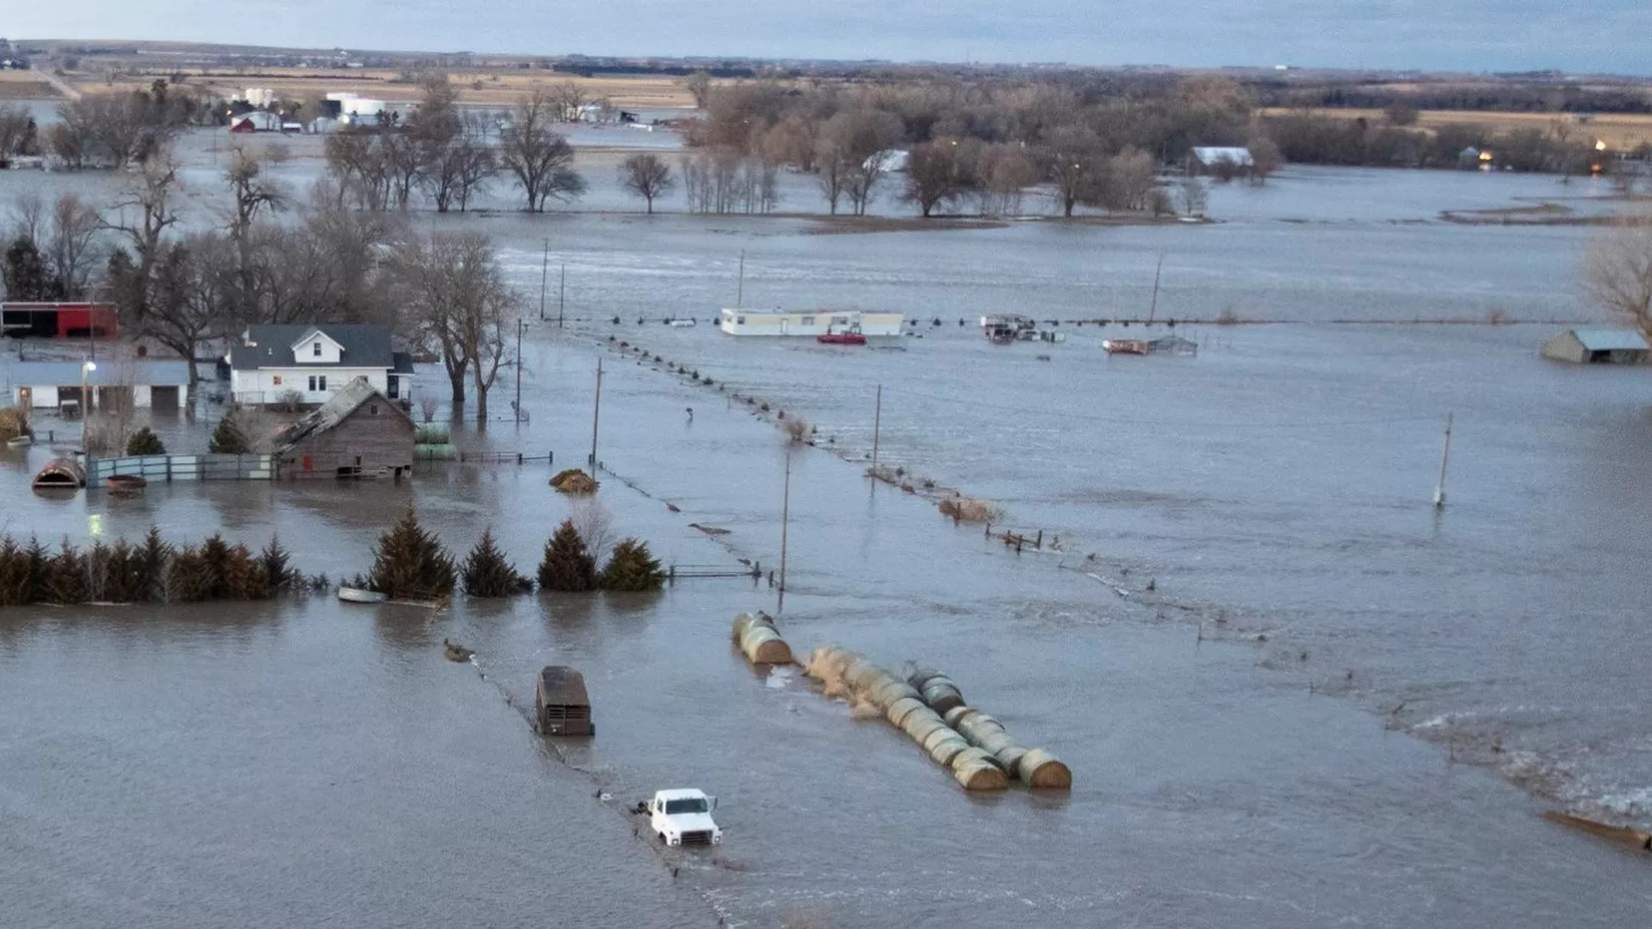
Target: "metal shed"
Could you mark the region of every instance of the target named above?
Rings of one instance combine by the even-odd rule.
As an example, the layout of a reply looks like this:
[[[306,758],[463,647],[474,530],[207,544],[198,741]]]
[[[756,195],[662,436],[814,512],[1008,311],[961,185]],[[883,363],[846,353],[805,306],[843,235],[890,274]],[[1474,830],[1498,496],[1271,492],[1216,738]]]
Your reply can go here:
[[[1596,364],[1640,364],[1646,362],[1652,349],[1644,335],[1631,329],[1589,328],[1566,329],[1542,344],[1541,353],[1546,358],[1575,363]]]

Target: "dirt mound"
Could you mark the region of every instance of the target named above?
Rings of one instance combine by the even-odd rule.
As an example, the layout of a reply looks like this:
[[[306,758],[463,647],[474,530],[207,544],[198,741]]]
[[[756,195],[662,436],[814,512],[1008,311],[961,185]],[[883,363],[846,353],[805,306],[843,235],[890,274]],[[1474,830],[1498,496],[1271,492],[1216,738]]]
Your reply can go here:
[[[582,470],[576,468],[561,471],[550,480],[550,486],[562,493],[578,495],[590,494],[596,492],[600,483]]]

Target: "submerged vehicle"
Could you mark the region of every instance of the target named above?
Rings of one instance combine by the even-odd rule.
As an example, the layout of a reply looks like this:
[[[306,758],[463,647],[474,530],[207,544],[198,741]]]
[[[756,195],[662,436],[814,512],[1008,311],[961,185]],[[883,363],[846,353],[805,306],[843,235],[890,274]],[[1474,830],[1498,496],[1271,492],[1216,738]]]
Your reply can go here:
[[[577,670],[564,666],[545,666],[539,674],[536,686],[536,713],[540,732],[545,735],[570,736],[590,736],[595,734],[595,727],[592,719],[590,703],[583,677]]]
[[[644,808],[650,817],[650,828],[663,844],[670,846],[697,845],[719,845],[723,834],[709,813],[716,807],[716,799],[695,788],[658,790]]]
[[[980,317],[980,324],[986,339],[995,344],[1008,344],[1018,341],[1030,340],[1036,338],[1036,322],[1030,318],[1017,314],[993,314]]]

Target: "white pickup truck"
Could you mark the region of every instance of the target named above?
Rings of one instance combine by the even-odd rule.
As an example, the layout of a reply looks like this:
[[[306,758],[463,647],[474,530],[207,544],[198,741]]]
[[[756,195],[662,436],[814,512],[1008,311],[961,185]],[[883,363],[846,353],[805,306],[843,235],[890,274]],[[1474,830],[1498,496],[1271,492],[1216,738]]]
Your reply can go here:
[[[698,788],[659,790],[644,807],[650,818],[650,827],[662,843],[671,846],[696,845],[719,845],[723,834],[709,813],[716,807],[716,798],[708,796]]]

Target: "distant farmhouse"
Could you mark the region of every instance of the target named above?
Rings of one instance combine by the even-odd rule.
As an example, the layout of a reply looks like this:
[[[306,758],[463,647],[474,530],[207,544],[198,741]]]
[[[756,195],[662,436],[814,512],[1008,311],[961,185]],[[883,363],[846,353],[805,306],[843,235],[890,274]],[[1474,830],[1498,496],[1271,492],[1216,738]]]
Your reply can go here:
[[[1254,169],[1255,163],[1252,155],[1248,148],[1240,146],[1196,146],[1191,149],[1187,163],[1187,173],[1196,175],[1213,174],[1225,177],[1248,177]]]
[[[1640,332],[1630,329],[1590,328],[1576,328],[1563,331],[1545,342],[1540,351],[1544,357],[1567,362],[1589,364],[1641,364],[1646,362],[1652,347]]]
[[[229,355],[232,400],[237,404],[262,405],[291,402],[310,406],[325,403],[341,388],[360,376],[392,402],[411,403],[414,373],[410,354],[393,351],[390,330],[381,326],[349,324],[256,325],[248,328],[240,342],[232,346]]]

